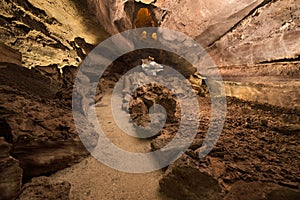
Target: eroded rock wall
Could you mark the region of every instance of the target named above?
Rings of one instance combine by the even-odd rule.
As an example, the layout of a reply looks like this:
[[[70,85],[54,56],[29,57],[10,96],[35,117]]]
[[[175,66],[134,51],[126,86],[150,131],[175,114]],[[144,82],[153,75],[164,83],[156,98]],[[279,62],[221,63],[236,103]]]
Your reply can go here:
[[[300,101],[292,86],[290,88],[290,83],[297,85],[300,78],[299,71],[300,55],[299,30],[299,0],[293,0],[289,1],[281,0],[252,0],[242,1],[238,0],[226,1],[190,0],[176,1],[172,0],[162,1],[148,1],[144,0],[136,1],[131,0],[125,1],[102,1],[90,0],[89,4],[96,9],[97,17],[100,22],[109,29],[111,34],[130,29],[134,27],[133,23],[136,17],[136,10],[142,6],[152,10],[153,14],[158,26],[182,32],[193,38],[205,48],[214,61],[224,79],[230,82],[225,82],[227,88],[227,95],[237,97],[246,100],[253,101],[291,108],[300,106]],[[272,93],[268,94],[259,91],[262,84],[265,89],[270,91],[279,86],[289,98],[294,100],[292,104],[286,101],[285,95],[281,96],[277,96]],[[243,93],[244,90],[236,87],[231,87],[232,82],[239,84],[245,87],[253,85],[251,95]],[[166,55],[173,63],[180,63],[178,57]],[[192,74],[194,70],[188,70],[187,74]],[[185,62],[183,66],[188,66]],[[208,75],[205,71],[203,75]]]
[[[30,178],[51,173],[69,166],[80,161],[89,154],[81,142],[74,123],[71,104],[71,98],[73,81],[72,77],[77,72],[70,67],[65,67],[63,70],[67,73],[63,77],[60,72],[55,66],[40,70],[36,68],[30,69],[14,64],[21,63],[21,57],[19,52],[10,48],[3,44],[0,44],[0,48],[7,51],[0,52],[0,114],[0,168],[1,174],[0,189],[1,187],[0,199],[14,199],[18,194],[22,185],[22,181],[28,181]],[[86,129],[86,132],[95,136],[93,143],[97,141],[97,134],[90,130],[88,130],[91,126],[82,115],[82,112],[78,111],[78,116],[82,116],[78,123],[82,123]],[[96,144],[91,144],[91,149]]]
[[[1,42],[19,51],[23,57],[22,61],[24,66],[30,68],[40,66],[56,66],[59,68],[66,66],[78,66],[81,62],[85,55],[91,49],[87,48],[90,44],[95,45],[108,36],[102,27],[97,21],[94,16],[90,14],[85,1],[70,1],[66,0],[60,1],[26,0],[15,0],[11,1],[5,0],[0,2],[1,11],[0,12],[0,26]]]
[[[242,179],[247,182],[264,181],[282,185],[289,189],[277,188],[275,192],[286,189],[293,197],[300,194],[288,191],[290,188],[299,191],[299,169],[294,154],[298,152],[296,140],[299,131],[297,110],[292,110],[296,105],[300,105],[296,82],[299,81],[299,0],[233,0],[229,1],[191,0],[176,1],[172,0],[135,0],[122,1],[96,0],[79,1],[5,0],[0,2],[0,24],[1,42],[7,46],[0,46],[1,72],[1,115],[1,169],[5,170],[4,175],[12,180],[10,188],[5,188],[6,178],[0,187],[7,189],[4,198],[13,198],[20,189],[23,176],[27,178],[53,172],[80,160],[87,154],[78,137],[74,126],[70,107],[72,84],[78,66],[90,50],[98,43],[110,35],[133,28],[136,14],[140,8],[148,8],[155,21],[155,25],[180,31],[193,38],[206,48],[220,69],[221,73],[228,82],[226,86],[231,95],[253,101],[258,99],[256,95],[263,96],[270,91],[265,83],[270,81],[274,93],[263,101],[270,103],[270,99],[279,97],[287,101],[272,101],[290,105],[290,110],[279,110],[266,107],[262,109],[250,103],[241,104],[230,99],[232,110],[225,125],[227,131],[207,160],[197,160],[197,152],[202,141],[201,136],[205,127],[199,133],[196,141],[183,158],[189,164],[177,162],[170,167],[161,183],[162,189],[172,194],[172,188],[169,184],[178,183],[181,174],[187,177],[183,182],[191,187],[180,184],[176,186],[183,198],[203,198],[220,199],[224,192],[233,188],[226,198],[230,199],[239,198],[237,192],[241,189],[234,183]],[[245,97],[238,94],[240,82],[261,83],[257,85],[261,90],[253,95],[249,94],[252,90],[244,90]],[[202,186],[194,185],[192,181],[194,177],[204,178],[210,182],[216,195],[200,193],[207,185]],[[152,144],[157,149],[172,137],[165,133]],[[277,87],[285,91],[286,84],[282,80],[288,81],[293,92],[283,93],[276,95]],[[272,199],[274,192],[262,191]],[[241,113],[247,113],[236,120],[235,117]],[[178,61],[178,57],[171,57],[172,61]],[[32,71],[20,67],[36,68]],[[65,72],[64,79],[60,74],[61,70]],[[203,123],[208,124],[206,117]],[[261,115],[266,119],[260,120]]]

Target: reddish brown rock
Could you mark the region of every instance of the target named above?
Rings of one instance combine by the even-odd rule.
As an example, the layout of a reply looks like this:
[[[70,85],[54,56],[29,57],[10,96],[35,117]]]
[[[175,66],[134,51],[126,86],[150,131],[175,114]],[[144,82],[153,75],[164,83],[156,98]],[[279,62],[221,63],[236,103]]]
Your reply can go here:
[[[228,192],[235,183],[242,180],[246,182],[253,182],[260,181],[266,184],[271,183],[279,187],[278,191],[281,191],[280,186],[285,186],[287,191],[294,190],[299,192],[299,184],[297,180],[300,173],[298,165],[299,147],[296,145],[300,138],[295,134],[299,132],[297,111],[269,106],[267,104],[261,105],[242,101],[230,98],[227,99],[227,110],[226,119],[222,133],[212,151],[203,159],[199,159],[198,154],[199,153],[209,125],[210,105],[208,99],[203,97],[198,99],[201,105],[200,118],[200,125],[196,137],[186,153],[175,164],[171,164],[161,182],[161,189],[165,193],[179,199],[183,195],[182,199],[189,194],[193,195],[201,187],[205,187],[205,182],[196,190],[196,186],[190,187],[186,180],[193,180],[193,177],[197,177],[197,173],[201,173],[205,172],[210,178],[214,180],[221,189],[221,196]],[[172,125],[167,125],[160,135],[152,141],[152,150],[158,150],[165,146],[172,140],[177,131]],[[181,173],[181,164],[177,164],[184,160],[184,169]],[[188,172],[190,169],[192,176],[183,172]],[[274,192],[273,195],[277,195],[281,192]],[[239,191],[243,191],[239,188],[236,193],[237,196]],[[173,185],[176,185],[175,190]],[[177,193],[173,195],[174,191]]]
[[[28,183],[24,185],[22,189],[20,194],[17,199],[20,200],[40,200],[44,199],[57,200],[55,199],[62,200],[68,200],[71,187],[71,185],[68,181],[57,180],[53,178],[47,177],[37,177],[39,178],[34,178]]]
[[[278,200],[295,200],[300,198],[300,193],[299,191],[284,187],[279,186],[274,184],[259,182],[251,182],[249,183],[241,181],[239,181],[234,184],[233,185],[229,193],[225,196],[224,200]]]
[[[0,199],[7,200],[14,199],[17,195],[21,188],[22,184],[22,169],[20,168],[19,161],[14,158],[10,156],[11,145],[6,142],[3,137],[0,137],[0,191],[1,191],[0,195]]]
[[[185,155],[178,160],[174,163],[170,165],[164,176],[160,181],[160,187],[163,192],[174,199],[207,200],[217,200],[222,199],[222,189],[217,180],[211,173],[209,170],[199,166],[197,162],[193,161],[189,156]]]
[[[20,165],[24,172],[23,174],[26,179],[32,177],[53,172],[66,167],[83,159],[88,153],[86,149],[82,144],[78,136],[73,119],[72,111],[70,105],[64,102],[69,99],[58,98],[56,95],[59,90],[59,84],[55,79],[51,80],[50,78],[36,70],[31,70],[7,63],[1,70],[0,81],[1,85],[0,90],[1,94],[0,101],[1,113],[4,113],[3,123],[6,124],[6,132],[4,136],[9,139],[12,144],[12,152],[14,156],[20,163]],[[97,134],[92,131],[87,131],[88,134],[93,134],[96,138],[92,141],[91,147],[97,143]],[[89,128],[89,122],[88,124],[82,116],[82,128]],[[70,72],[67,76],[71,76]],[[55,85],[58,87],[51,87]]]
[[[257,10],[245,19],[236,27],[221,38],[210,52],[218,66],[227,66],[245,64],[256,64],[264,62],[272,63],[273,61],[296,60],[299,54],[299,44],[298,39],[300,34],[297,25],[299,22],[299,6],[297,1],[285,1],[279,0],[268,4]]]
[[[22,57],[21,53],[16,51],[12,48],[2,43],[0,43],[0,63],[4,62],[5,63],[13,63],[11,64],[21,65],[22,63]]]
[[[141,87],[136,90],[130,103],[129,110],[132,119],[139,125],[146,126],[150,121],[149,115],[149,110],[154,104],[158,104],[164,107],[166,114],[167,120],[166,118],[167,123],[173,123],[177,122],[179,115],[180,109],[176,98],[170,90],[166,88],[161,85],[152,83],[146,86]]]

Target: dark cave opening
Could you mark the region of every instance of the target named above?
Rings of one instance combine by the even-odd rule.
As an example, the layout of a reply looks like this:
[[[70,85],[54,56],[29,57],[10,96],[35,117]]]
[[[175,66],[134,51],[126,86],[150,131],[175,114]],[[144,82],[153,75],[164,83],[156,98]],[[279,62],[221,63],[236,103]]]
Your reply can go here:
[[[13,142],[13,136],[11,132],[11,129],[9,125],[4,119],[0,119],[0,137],[4,137],[6,142],[11,143]]]

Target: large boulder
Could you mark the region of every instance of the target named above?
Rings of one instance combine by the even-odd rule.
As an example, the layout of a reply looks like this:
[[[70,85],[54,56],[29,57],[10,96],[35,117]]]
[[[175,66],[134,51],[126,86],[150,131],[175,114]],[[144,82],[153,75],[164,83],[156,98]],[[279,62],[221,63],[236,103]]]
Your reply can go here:
[[[222,189],[218,182],[217,178],[212,173],[208,168],[201,167],[198,163],[194,161],[187,155],[183,155],[181,158],[174,163],[170,165],[164,176],[160,181],[160,187],[163,192],[174,199],[205,200],[218,200],[222,199]]]

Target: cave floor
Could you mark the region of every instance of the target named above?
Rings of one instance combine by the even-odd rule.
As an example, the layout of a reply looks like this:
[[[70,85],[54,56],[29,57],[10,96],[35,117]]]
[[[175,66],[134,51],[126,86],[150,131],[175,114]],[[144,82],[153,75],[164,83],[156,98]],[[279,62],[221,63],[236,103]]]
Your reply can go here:
[[[60,171],[53,175],[53,177],[70,182],[72,186],[71,188],[70,199],[100,199],[98,200],[117,199],[119,200],[124,199],[149,199],[153,200],[168,199],[159,192],[159,181],[162,177],[163,173],[162,171],[156,171],[144,174],[137,174],[122,172],[111,168],[101,163],[91,156],[90,156],[81,162],[67,169]],[[99,119],[101,119],[101,126],[106,135],[114,144],[123,149],[134,152],[146,152],[151,150],[150,145],[150,140],[143,140],[129,136],[120,129],[114,121],[111,111],[110,105],[111,97],[111,93],[107,93],[102,99],[99,105],[96,106],[96,111]]]
[[[280,184],[289,185],[293,186],[299,177],[299,163],[297,158],[299,157],[299,148],[297,144],[299,140],[299,112],[296,110],[290,110],[272,106],[265,104],[258,104],[240,100],[233,98],[227,98],[227,113],[226,120],[223,131],[214,149],[209,155],[219,160],[231,171],[225,171],[219,178],[223,180],[226,187],[230,187],[231,183],[235,182],[239,180],[252,181],[260,180]],[[132,174],[118,171],[107,166],[101,163],[92,157],[88,157],[80,163],[61,171],[57,172],[53,177],[70,182],[72,184],[70,198],[74,199],[165,199],[169,199],[159,191],[159,182],[163,176],[163,171],[156,171],[151,173],[141,174]],[[125,134],[118,128],[111,113],[110,102],[111,104],[111,93],[106,93],[96,108],[98,119],[101,119],[101,126],[108,137],[114,144],[129,151],[138,152],[147,152],[151,151],[151,140],[143,140],[132,137]],[[200,107],[200,132],[205,131],[209,123],[210,103],[209,99],[205,97],[199,97]]]

